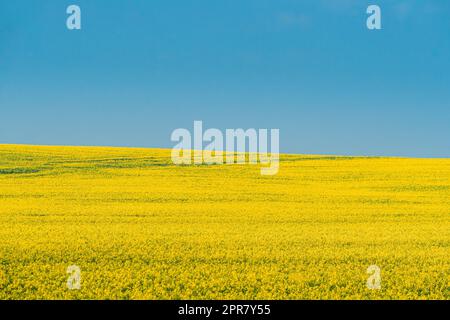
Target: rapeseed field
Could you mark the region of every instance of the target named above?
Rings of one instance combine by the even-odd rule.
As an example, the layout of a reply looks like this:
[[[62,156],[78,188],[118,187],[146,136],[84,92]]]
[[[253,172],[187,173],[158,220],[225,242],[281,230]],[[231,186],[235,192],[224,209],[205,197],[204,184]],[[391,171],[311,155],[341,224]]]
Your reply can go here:
[[[170,150],[96,147],[55,147],[0,145],[0,299],[450,299],[450,159],[422,159],[281,155],[279,173],[274,176],[261,176],[259,165],[222,165],[174,166],[170,158]],[[369,289],[367,268],[372,265],[380,267],[381,289]],[[67,267],[77,265],[80,271],[80,290],[69,290]]]

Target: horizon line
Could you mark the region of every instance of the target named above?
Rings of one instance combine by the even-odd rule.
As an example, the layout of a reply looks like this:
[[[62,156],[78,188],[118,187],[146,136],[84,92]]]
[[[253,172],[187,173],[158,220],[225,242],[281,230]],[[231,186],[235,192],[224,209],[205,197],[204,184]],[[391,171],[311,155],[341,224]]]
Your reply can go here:
[[[72,145],[50,144],[38,144],[16,143],[0,143],[0,147],[7,146],[13,146],[36,147],[51,147],[86,148],[105,148],[128,149],[157,150],[172,150],[172,148],[164,147],[154,147],[132,146],[108,145]],[[328,156],[339,157],[369,158],[384,158],[407,159],[428,159],[432,160],[435,159],[442,160],[449,159],[450,161],[450,156],[436,157],[405,156],[398,156],[376,155],[357,155],[353,154],[315,153],[302,153],[284,152],[280,152],[279,155],[286,155],[313,156],[330,157]],[[231,151],[219,150],[225,153]],[[197,151],[194,149],[189,149],[192,151]],[[247,150],[245,153],[249,153]]]

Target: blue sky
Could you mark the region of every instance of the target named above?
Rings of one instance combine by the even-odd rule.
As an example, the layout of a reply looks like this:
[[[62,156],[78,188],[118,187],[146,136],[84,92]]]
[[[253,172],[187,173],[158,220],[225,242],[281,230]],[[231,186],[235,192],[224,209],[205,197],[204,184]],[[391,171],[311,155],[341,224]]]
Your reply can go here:
[[[222,0],[160,1],[86,0],[0,1],[0,143],[161,147],[173,147],[169,134],[176,128],[192,128],[194,120],[202,120],[205,128],[280,128],[280,151],[292,153],[450,157],[450,2],[446,0],[369,1],[357,0],[253,0],[231,1]],[[382,10],[382,31],[369,31],[366,27],[366,9],[369,4],[378,4]],[[66,7],[71,4],[80,5],[82,12],[82,30],[70,31],[66,28]]]

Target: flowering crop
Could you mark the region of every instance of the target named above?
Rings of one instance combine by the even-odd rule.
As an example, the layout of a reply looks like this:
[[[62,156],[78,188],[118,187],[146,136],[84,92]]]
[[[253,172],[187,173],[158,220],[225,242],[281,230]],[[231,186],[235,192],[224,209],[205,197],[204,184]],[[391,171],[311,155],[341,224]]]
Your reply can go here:
[[[260,176],[259,165],[206,165],[176,166],[171,163],[170,150],[90,147],[49,147],[0,145],[0,299],[449,299],[450,247],[450,159],[414,159],[281,155],[279,173],[274,176]],[[377,265],[381,271],[381,289],[367,289],[367,267]],[[69,290],[67,267],[78,266],[81,271],[79,290]]]

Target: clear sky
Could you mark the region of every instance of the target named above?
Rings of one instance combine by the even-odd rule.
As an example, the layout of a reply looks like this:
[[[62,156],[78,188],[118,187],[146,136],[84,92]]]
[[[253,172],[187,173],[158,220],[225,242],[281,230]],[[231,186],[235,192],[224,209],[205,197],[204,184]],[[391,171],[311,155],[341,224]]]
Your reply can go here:
[[[41,0],[0,1],[0,143],[161,147],[172,147],[171,132],[177,128],[192,128],[194,120],[202,120],[205,128],[280,128],[280,151],[292,153],[450,157],[450,0],[371,0],[151,0]],[[366,28],[366,9],[369,4],[378,4],[382,10],[382,30],[370,31]],[[82,30],[69,31],[66,27],[66,7],[71,4],[80,5],[82,12]]]

